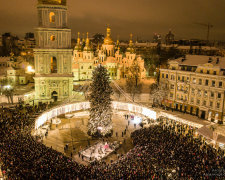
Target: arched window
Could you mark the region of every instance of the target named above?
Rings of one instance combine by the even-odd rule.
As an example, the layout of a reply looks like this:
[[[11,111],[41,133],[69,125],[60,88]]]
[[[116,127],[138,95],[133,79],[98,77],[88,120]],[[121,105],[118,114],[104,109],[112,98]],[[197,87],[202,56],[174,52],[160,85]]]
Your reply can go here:
[[[51,73],[57,73],[57,62],[56,57],[51,57]]]
[[[55,21],[55,13],[54,12],[50,12],[49,15],[49,19],[50,23],[54,23]]]

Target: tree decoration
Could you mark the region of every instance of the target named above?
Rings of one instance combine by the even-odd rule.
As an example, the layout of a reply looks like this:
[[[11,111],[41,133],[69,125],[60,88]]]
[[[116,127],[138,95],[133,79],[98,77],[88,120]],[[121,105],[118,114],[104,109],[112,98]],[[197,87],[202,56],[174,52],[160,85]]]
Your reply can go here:
[[[88,124],[88,134],[91,136],[106,136],[111,134],[112,132],[112,115],[111,100],[112,102],[111,96],[113,92],[111,85],[110,87],[110,82],[108,73],[106,68],[101,65],[98,65],[93,72],[92,81],[91,85],[90,86],[90,91],[91,91],[89,100],[90,102],[90,116]]]

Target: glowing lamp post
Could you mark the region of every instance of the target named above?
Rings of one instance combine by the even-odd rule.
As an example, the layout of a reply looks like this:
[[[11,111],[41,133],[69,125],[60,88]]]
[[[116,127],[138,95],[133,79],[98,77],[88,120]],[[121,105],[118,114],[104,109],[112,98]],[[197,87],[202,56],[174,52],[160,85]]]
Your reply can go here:
[[[27,68],[27,72],[32,73],[36,72],[35,71],[32,67],[33,66],[28,66]]]

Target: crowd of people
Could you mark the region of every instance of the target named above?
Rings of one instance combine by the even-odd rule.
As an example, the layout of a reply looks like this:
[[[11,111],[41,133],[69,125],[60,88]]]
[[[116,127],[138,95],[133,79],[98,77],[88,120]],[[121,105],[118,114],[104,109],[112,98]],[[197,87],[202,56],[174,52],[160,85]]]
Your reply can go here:
[[[225,178],[225,162],[224,151],[215,149],[207,144],[199,138],[194,138],[193,130],[188,130],[183,127],[176,124],[163,124],[150,126],[149,128],[144,128],[134,131],[131,135],[134,146],[129,152],[110,164],[106,164],[104,161],[93,163],[87,166],[79,164],[70,158],[55,150],[44,145],[31,135],[31,130],[34,125],[33,113],[34,114],[46,109],[46,104],[39,106],[19,106],[13,109],[7,108],[0,108],[0,123],[1,127],[0,136],[0,160],[2,172],[10,179],[100,179],[188,179],[210,179],[214,178],[221,179]]]

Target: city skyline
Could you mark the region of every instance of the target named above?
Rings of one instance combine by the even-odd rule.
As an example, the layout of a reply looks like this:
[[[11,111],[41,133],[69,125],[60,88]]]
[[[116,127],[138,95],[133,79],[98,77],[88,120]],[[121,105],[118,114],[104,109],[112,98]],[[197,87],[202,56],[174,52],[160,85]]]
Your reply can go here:
[[[210,32],[209,40],[225,40],[224,31],[225,25],[223,22],[225,16],[223,12],[225,6],[225,2],[221,0],[214,2],[210,0],[200,0],[196,1],[192,0],[188,1],[182,1],[174,0],[169,2],[146,0],[137,1],[131,0],[129,2],[123,1],[107,1],[98,0],[94,1],[88,0],[84,2],[74,1],[69,0],[67,3],[68,9],[68,22],[69,26],[72,30],[72,38],[76,38],[77,32],[90,32],[90,36],[99,32],[105,34],[105,29],[108,23],[112,29],[112,35],[115,42],[118,35],[120,39],[129,39],[129,34],[133,32],[135,40],[138,38],[141,40],[152,40],[153,34],[158,33],[164,36],[171,29],[175,35],[175,39],[206,39],[207,33],[207,27],[199,24],[200,23],[205,24],[209,23],[213,25],[213,27]],[[0,26],[0,33],[9,32],[23,38],[26,32],[34,32],[33,28],[37,27],[37,14],[36,10],[37,0],[30,1],[26,0],[19,2],[15,0],[1,2],[0,12],[1,11],[0,21],[2,22]]]

